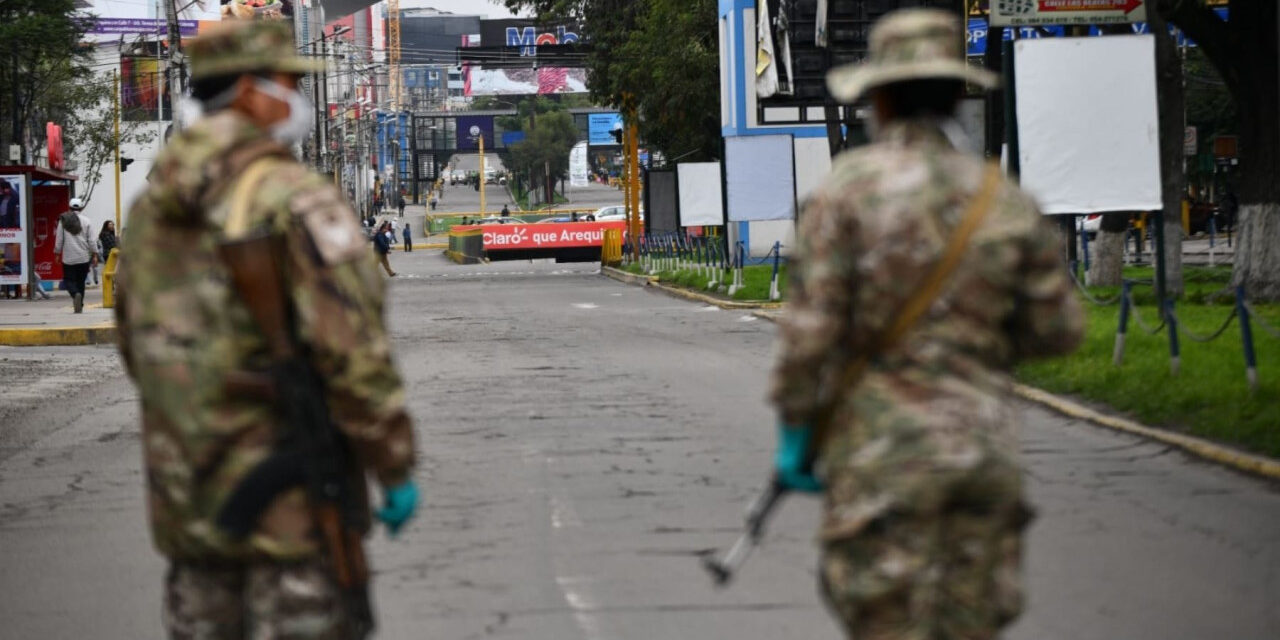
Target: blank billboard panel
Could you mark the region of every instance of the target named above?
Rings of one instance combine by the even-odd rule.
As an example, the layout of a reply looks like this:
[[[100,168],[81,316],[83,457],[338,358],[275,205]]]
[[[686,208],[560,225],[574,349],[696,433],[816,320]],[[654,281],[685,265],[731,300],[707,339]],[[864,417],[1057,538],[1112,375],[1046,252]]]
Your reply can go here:
[[[728,220],[735,221],[789,220],[795,218],[795,187],[793,141],[792,135],[764,135],[760,136],[731,137],[726,139],[726,175],[728,199]]]
[[[684,227],[699,226],[718,226],[724,223],[724,213],[720,162],[701,162],[677,164],[680,226]]]

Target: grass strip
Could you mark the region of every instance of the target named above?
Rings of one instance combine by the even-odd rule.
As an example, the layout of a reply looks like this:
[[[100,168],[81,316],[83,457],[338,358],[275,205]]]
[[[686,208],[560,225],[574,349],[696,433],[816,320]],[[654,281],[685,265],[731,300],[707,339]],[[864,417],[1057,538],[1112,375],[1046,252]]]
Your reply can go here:
[[[1238,320],[1219,338],[1209,343],[1197,343],[1180,334],[1181,367],[1178,376],[1171,372],[1167,330],[1151,334],[1131,320],[1122,365],[1113,365],[1112,356],[1119,315],[1119,306],[1100,307],[1086,303],[1087,333],[1081,349],[1068,356],[1026,363],[1016,370],[1018,380],[1054,393],[1073,396],[1085,402],[1104,405],[1144,423],[1221,442],[1273,457],[1280,457],[1280,341],[1254,326],[1254,339],[1260,385],[1251,393],[1246,382],[1242,339]],[[1185,272],[1186,293],[1176,306],[1176,315],[1189,331],[1203,336],[1217,329],[1231,313],[1234,296],[1228,288],[1230,268],[1187,268]],[[1134,288],[1135,310],[1152,327],[1158,325],[1157,308],[1151,286]],[[1280,326],[1280,304],[1254,304],[1262,320],[1274,327]],[[1151,277],[1150,268],[1126,269],[1126,278],[1142,279]],[[1090,288],[1092,295],[1104,299],[1116,293],[1118,289]]]
[[[732,296],[727,295],[728,284],[732,283],[732,270],[721,270],[719,279],[720,285],[715,291],[709,291],[706,287],[709,279],[702,270],[688,270],[666,271],[653,274],[647,274],[639,263],[632,263],[622,268],[628,272],[642,275],[656,275],[662,283],[677,286],[730,300],[743,301],[768,301],[773,270],[772,265],[748,265],[743,268],[743,276],[744,286]],[[787,268],[784,262],[779,268],[779,288],[785,301],[787,282]]]

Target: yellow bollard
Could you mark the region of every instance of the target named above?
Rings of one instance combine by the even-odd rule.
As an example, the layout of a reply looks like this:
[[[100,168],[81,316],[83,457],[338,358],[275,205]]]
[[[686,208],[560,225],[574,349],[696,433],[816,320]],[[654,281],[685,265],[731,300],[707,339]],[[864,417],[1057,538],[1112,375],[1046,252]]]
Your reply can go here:
[[[115,295],[114,297],[115,280],[119,259],[119,248],[113,248],[109,254],[104,269],[102,277],[103,295],[103,308],[114,308]]]
[[[622,229],[605,229],[603,238],[601,262],[605,265],[610,266],[615,266],[622,262]]]

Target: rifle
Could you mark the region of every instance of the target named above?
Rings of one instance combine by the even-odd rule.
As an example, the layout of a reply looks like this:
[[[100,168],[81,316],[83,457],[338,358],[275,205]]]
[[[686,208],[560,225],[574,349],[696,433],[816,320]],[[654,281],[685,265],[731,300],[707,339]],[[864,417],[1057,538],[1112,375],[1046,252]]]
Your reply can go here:
[[[728,584],[763,536],[765,524],[780,500],[788,491],[775,476],[758,496],[749,504],[745,518],[745,529],[727,553],[721,558],[703,556],[703,567],[711,574],[716,585],[722,587]]]
[[[286,427],[273,454],[252,470],[233,492],[217,517],[218,527],[239,540],[252,533],[263,511],[280,492],[305,484],[328,560],[350,616],[350,637],[366,638],[375,627],[368,587],[368,570],[361,539],[362,501],[356,500],[347,477],[353,458],[348,443],[333,423],[325,400],[323,380],[306,360],[304,350],[293,333],[280,268],[276,257],[282,252],[281,238],[265,233],[223,242],[218,249],[230,272],[233,286],[250,311],[270,347],[272,365],[268,379],[275,406],[281,413]]]
[[[986,216],[998,191],[1001,175],[999,166],[989,164],[977,193],[967,206],[942,255],[918,287],[898,310],[891,325],[869,344],[876,345],[875,350],[862,353],[847,366],[826,402],[819,406],[813,422],[818,428],[818,442],[824,441],[835,411],[839,408],[839,391],[856,386],[874,356],[887,351],[901,340],[938,296],[942,288],[963,257],[971,237]],[[762,535],[765,522],[778,501],[787,491],[775,474],[764,492],[754,500],[748,510],[746,529],[723,559],[703,558],[704,568],[711,572],[717,585],[724,586],[748,556]],[[809,463],[817,456],[817,450],[811,450]]]

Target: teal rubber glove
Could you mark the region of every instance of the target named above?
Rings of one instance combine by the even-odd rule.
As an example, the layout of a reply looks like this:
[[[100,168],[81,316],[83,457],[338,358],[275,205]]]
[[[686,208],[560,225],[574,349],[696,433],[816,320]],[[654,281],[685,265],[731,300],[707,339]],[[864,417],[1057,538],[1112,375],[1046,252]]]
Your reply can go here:
[[[404,524],[413,516],[416,509],[419,497],[419,493],[415,484],[410,480],[396,486],[384,488],[384,494],[385,500],[383,508],[379,509],[376,514],[377,518],[385,524],[391,536],[395,536]]]
[[[814,429],[808,425],[797,426],[780,423],[778,427],[779,432],[777,449],[775,455],[775,472],[780,483],[789,490],[806,493],[817,493],[823,490],[822,483],[812,474],[812,461],[811,448],[814,436]]]

